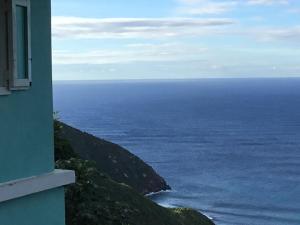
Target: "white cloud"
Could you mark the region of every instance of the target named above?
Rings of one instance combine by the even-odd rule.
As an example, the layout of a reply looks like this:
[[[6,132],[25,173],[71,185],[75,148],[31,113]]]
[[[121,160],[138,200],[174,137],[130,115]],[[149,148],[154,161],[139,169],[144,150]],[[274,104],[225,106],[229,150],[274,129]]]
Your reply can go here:
[[[260,6],[283,5],[287,5],[289,4],[289,0],[177,0],[178,4],[179,2],[179,6],[177,9],[177,13],[185,15],[193,15],[191,16],[200,15],[204,15],[215,14],[213,15],[221,14],[237,9],[237,6]]]
[[[203,15],[208,14],[206,15],[212,14],[216,15],[217,14],[221,14],[232,10],[239,3],[236,1],[219,1],[199,0],[178,0],[181,5],[177,8],[177,12],[180,14],[189,15]]]
[[[300,26],[296,26],[294,27],[274,28],[254,28],[244,33],[247,35],[250,35],[261,41],[285,41],[293,43],[300,43]]]
[[[224,18],[210,19],[177,18],[109,18],[105,19],[72,17],[53,17],[53,36],[56,38],[89,39],[118,38],[164,38],[188,35],[203,35],[217,29],[219,27],[234,24],[233,20]]]
[[[199,5],[191,7],[183,7],[178,9],[178,12],[189,15],[195,15],[214,14],[221,14],[229,11],[233,9],[237,4],[236,2],[228,2],[224,3],[219,2],[221,3],[203,3]]]
[[[248,4],[251,5],[271,5],[278,4],[285,5],[289,4],[289,0],[248,0]]]
[[[163,62],[172,61],[189,60],[193,60],[197,59],[203,55],[207,50],[206,48],[197,46],[177,43],[153,44],[148,44],[139,43],[128,45],[124,48],[117,50],[100,50],[80,52],[64,51],[53,51],[53,63],[66,65],[67,64],[117,64],[121,63],[142,62]]]
[[[177,1],[183,4],[190,4],[191,5],[201,3],[206,1],[208,0],[179,0]]]

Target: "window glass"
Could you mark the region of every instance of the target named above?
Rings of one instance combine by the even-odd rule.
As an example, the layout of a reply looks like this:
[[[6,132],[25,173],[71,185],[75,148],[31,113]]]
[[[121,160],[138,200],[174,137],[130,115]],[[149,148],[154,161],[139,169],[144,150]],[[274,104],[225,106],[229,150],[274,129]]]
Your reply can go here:
[[[5,54],[5,23],[4,6],[4,0],[0,0],[0,87],[3,87],[4,85],[4,76],[6,63]]]
[[[16,8],[16,34],[17,54],[17,78],[20,79],[27,79],[28,77],[28,61],[27,42],[28,44],[27,37],[27,8],[22,6],[17,5]]]

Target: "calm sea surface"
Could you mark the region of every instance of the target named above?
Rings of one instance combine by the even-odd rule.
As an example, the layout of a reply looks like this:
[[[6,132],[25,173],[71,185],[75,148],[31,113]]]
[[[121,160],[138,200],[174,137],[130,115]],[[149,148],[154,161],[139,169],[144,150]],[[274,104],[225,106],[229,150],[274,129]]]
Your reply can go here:
[[[78,128],[126,147],[156,169],[173,188],[172,192],[155,195],[153,199],[162,205],[192,207],[212,217],[217,225],[300,225],[300,79],[208,79],[206,80],[183,81],[79,82],[54,82],[54,105],[62,120]]]

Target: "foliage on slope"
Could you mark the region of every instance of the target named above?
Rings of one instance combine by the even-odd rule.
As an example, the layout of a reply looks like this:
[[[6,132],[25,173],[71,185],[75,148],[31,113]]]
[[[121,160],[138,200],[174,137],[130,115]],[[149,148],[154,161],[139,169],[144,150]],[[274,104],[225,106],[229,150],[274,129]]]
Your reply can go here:
[[[187,209],[169,209],[161,207],[137,192],[132,188],[124,184],[118,183],[114,181],[106,175],[98,170],[94,162],[81,159],[72,151],[72,148],[66,140],[62,139],[58,136],[60,127],[56,127],[55,138],[56,167],[62,169],[68,169],[75,170],[77,179],[75,184],[66,188],[66,213],[67,225],[214,225],[211,221],[201,214],[193,210]]]
[[[155,172],[153,168],[131,153],[129,151],[118,145],[98,138],[60,122],[55,126],[60,126],[61,133],[60,131],[61,138],[68,140],[75,152],[82,158],[86,160],[94,160],[96,163],[96,167],[101,171],[109,175],[114,180],[120,183],[124,183],[130,186],[142,194],[147,194],[153,192],[170,189],[165,180]]]

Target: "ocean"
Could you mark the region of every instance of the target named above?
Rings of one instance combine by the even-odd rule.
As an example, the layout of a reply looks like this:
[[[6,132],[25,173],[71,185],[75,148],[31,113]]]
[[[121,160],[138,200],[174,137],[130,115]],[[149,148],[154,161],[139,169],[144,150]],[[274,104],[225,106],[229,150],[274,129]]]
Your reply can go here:
[[[125,81],[54,81],[54,109],[59,112],[61,120],[82,130],[124,146],[153,167],[157,172],[163,176],[174,190],[150,196],[153,200],[162,205],[172,207],[191,207],[211,217],[217,225],[300,225],[300,79],[295,78],[279,79],[215,79],[181,80]]]

